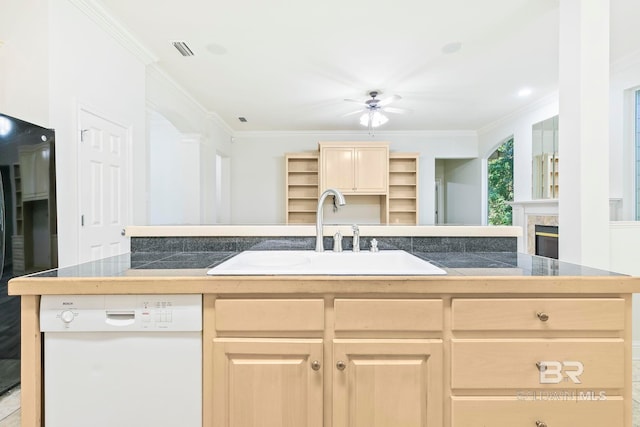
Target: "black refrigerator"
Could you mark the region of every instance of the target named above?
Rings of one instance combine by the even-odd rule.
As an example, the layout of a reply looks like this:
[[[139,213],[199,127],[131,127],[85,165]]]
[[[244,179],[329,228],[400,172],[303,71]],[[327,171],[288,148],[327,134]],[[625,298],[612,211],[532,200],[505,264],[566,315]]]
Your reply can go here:
[[[55,131],[0,113],[0,394],[19,383],[20,333],[20,299],[7,295],[7,284],[10,278],[57,267],[58,263],[57,236],[57,211],[55,177]]]

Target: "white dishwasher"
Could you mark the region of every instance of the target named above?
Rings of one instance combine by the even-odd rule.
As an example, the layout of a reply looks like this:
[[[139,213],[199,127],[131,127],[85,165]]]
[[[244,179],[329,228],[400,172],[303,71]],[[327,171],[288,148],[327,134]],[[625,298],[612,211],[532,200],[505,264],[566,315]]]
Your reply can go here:
[[[44,419],[46,427],[139,427],[143,426],[164,427],[202,427],[202,295],[52,295],[42,297],[40,311],[40,328],[44,335]]]

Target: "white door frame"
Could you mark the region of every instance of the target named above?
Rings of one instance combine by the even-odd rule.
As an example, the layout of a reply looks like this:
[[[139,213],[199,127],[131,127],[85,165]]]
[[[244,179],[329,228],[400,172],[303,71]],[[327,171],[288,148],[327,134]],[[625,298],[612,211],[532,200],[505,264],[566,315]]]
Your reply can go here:
[[[82,122],[83,114],[90,114],[124,129],[126,133],[124,140],[126,146],[122,151],[126,153],[127,159],[125,169],[127,176],[127,182],[125,185],[125,200],[122,200],[126,207],[125,212],[126,216],[125,221],[127,225],[132,223],[133,213],[133,191],[132,168],[133,151],[132,140],[132,127],[110,117],[109,115],[98,109],[83,103],[78,102],[77,106],[76,121],[76,161],[77,165],[76,170],[77,217],[76,218],[77,230],[76,259],[78,262],[81,258],[82,225],[81,220],[83,205],[83,197],[81,193],[81,170],[82,153],[81,144],[83,127]]]

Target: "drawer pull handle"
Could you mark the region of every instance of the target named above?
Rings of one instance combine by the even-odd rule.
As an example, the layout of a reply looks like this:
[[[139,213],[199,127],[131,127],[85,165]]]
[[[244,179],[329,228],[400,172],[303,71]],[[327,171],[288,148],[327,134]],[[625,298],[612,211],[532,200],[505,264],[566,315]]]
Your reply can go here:
[[[536,421],[536,427],[547,427],[547,424],[545,422],[541,421]]]
[[[536,314],[540,321],[545,322],[549,319],[549,315],[543,312],[537,312]]]
[[[311,366],[314,371],[316,371],[320,370],[321,366],[321,364],[318,360],[314,360],[313,362],[312,360]]]
[[[341,371],[345,370],[346,366],[346,364],[342,361],[338,361],[336,364],[336,368]]]
[[[546,371],[547,367],[544,363],[540,362],[536,362],[536,366],[539,371],[542,372]]]

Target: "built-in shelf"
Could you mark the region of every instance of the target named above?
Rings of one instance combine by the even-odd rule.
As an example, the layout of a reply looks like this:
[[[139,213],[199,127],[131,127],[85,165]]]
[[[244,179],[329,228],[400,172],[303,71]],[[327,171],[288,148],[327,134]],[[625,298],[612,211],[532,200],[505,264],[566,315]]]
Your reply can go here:
[[[419,220],[418,211],[419,202],[418,181],[418,153],[389,153],[388,171],[380,171],[388,174],[388,189],[384,194],[380,194],[381,223],[409,225],[417,225]],[[319,193],[319,184],[321,180],[319,169],[319,153],[314,152],[306,153],[289,153],[285,155],[286,179],[286,204],[285,208],[287,224],[313,224],[316,220],[316,212]],[[357,194],[351,194],[346,197],[363,197]]]
[[[388,208],[387,222],[390,224],[418,224],[418,161],[418,153],[390,153],[389,162],[389,190],[387,202]]]
[[[316,211],[318,196],[318,185],[319,181],[318,168],[318,153],[310,153],[290,153],[285,155],[286,179],[286,204],[285,208],[287,224],[311,224],[315,222],[316,218]]]

